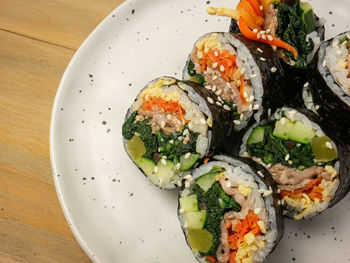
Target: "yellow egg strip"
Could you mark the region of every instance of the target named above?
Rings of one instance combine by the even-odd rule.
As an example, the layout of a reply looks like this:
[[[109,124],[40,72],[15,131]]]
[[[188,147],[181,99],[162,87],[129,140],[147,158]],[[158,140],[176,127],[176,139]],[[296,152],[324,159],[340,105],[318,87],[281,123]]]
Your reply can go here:
[[[171,85],[175,83],[175,80],[166,79],[164,78],[160,78],[156,83],[150,86],[143,91],[141,92],[140,97],[143,99],[147,100],[155,98],[160,98],[166,101],[178,101],[180,97],[180,93],[175,90],[174,90],[170,92],[165,92],[162,88],[162,86],[166,85],[167,86]]]

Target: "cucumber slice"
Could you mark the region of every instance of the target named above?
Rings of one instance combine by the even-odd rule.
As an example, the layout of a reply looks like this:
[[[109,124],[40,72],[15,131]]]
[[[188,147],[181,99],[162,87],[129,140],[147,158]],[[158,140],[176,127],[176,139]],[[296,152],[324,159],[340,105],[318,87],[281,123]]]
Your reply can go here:
[[[169,183],[170,183],[171,179],[172,178],[174,174],[174,170],[173,170],[175,165],[173,161],[167,160],[162,159],[162,160],[159,161],[157,165],[157,175],[158,177],[161,181],[161,185],[165,185]],[[162,163],[163,162],[165,163]]]
[[[201,189],[205,192],[207,192],[216,180],[216,176],[221,173],[219,172],[210,172],[208,173],[203,175],[197,179],[196,180],[196,184],[200,186]]]
[[[206,210],[202,210],[202,211],[193,212],[189,212],[185,213],[185,217],[188,229],[202,229],[204,226],[206,220],[206,216],[207,214]]]
[[[185,213],[188,212],[195,212],[199,211],[198,202],[198,198],[196,194],[192,194],[185,197],[181,197],[179,198],[180,206],[184,211]]]
[[[319,162],[328,162],[338,158],[338,156],[337,152],[334,148],[333,144],[329,137],[325,136],[320,136],[322,137],[315,137],[311,140],[310,144],[316,159]]]
[[[310,3],[306,2],[302,2],[301,1],[300,6],[303,12],[301,17],[306,29],[306,33],[308,34],[314,31],[315,31],[315,19],[314,12],[313,8]]]
[[[146,149],[144,143],[140,137],[136,135],[134,135],[127,143],[127,148],[129,153],[134,161],[136,162],[146,153]]]
[[[297,121],[294,125],[290,132],[289,137],[289,139],[294,141],[299,142],[304,144],[308,144],[311,140],[313,138],[316,136],[316,132],[312,129],[308,128],[302,121]]]
[[[180,162],[181,166],[180,170],[182,171],[186,171],[192,168],[195,164],[198,159],[199,159],[200,155],[200,154],[195,153],[191,153],[189,157],[187,159],[185,158],[186,154],[180,156]]]
[[[266,127],[265,126],[254,128],[248,139],[247,143],[248,145],[258,143],[262,141],[263,141],[264,137],[264,132]]]
[[[286,118],[279,119],[281,120],[276,121],[275,126],[273,133],[273,136],[286,140],[288,140],[290,136],[290,132],[292,129],[294,125],[290,120]]]
[[[142,157],[136,162],[136,163],[147,176],[153,175],[151,174],[154,173],[154,169],[156,166],[156,165],[152,160]]]
[[[210,232],[205,229],[197,230],[193,229],[189,229],[187,235],[187,237],[190,247],[194,250],[204,253],[208,252],[211,247],[212,247],[213,243],[213,236]]]

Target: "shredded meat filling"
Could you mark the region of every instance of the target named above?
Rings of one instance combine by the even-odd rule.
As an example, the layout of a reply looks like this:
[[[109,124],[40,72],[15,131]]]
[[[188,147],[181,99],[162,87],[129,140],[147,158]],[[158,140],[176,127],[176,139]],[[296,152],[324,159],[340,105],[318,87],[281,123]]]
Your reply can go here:
[[[174,113],[169,112],[165,112],[158,108],[154,107],[153,111],[143,110],[141,107],[138,111],[138,114],[145,117],[150,117],[152,118],[151,123],[152,131],[153,133],[157,131],[157,130],[161,130],[166,134],[170,134],[173,132],[178,131],[182,131],[182,130],[184,126],[184,121],[179,120],[176,114]]]
[[[277,164],[272,166],[269,170],[274,180],[278,183],[281,190],[289,190],[287,191],[298,189],[306,186],[309,181],[315,177],[321,177],[329,181],[331,180],[331,175],[326,171],[324,167],[320,166],[314,166],[301,171],[297,170],[296,168],[292,168],[285,166],[281,164]]]
[[[269,30],[269,34],[274,37],[276,37],[276,33],[278,25],[277,12],[278,11],[274,8],[273,4],[270,4],[265,15],[265,21],[264,19],[263,29],[266,30],[264,31]]]

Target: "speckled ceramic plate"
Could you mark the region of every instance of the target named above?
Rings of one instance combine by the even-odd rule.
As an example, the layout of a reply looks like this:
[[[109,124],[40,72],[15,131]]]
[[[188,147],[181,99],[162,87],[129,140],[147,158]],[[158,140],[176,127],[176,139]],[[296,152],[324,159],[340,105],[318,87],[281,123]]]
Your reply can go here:
[[[51,131],[51,155],[54,178],[59,199],[68,222],[78,241],[93,262],[122,262],[126,263],[155,262],[177,263],[182,262],[195,262],[190,250],[187,246],[177,219],[177,192],[162,191],[150,185],[129,159],[122,146],[121,127],[127,109],[140,89],[150,80],[163,75],[181,77],[182,69],[194,42],[200,35],[212,31],[227,31],[229,24],[229,19],[207,16],[205,10],[208,4],[219,6],[236,6],[236,1],[220,0],[215,1],[197,0],[136,0],[126,2],[111,13],[89,37],[74,56],[61,81],[53,108]],[[350,201],[348,196],[340,203],[320,216],[308,222],[294,222],[286,219],[286,233],[280,245],[268,262],[311,262],[324,263],[337,262],[341,263],[350,262],[350,230],[348,221],[350,217]],[[347,0],[311,0],[317,14],[327,19],[327,38],[347,29],[350,24],[349,7]]]

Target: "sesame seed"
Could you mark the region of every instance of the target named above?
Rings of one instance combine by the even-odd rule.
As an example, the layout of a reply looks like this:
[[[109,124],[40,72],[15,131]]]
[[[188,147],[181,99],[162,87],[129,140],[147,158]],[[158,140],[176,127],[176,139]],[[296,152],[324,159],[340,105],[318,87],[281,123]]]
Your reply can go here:
[[[250,102],[254,101],[254,96],[252,94],[249,99]]]
[[[218,56],[219,55],[217,51],[215,51],[214,54],[216,56]]]
[[[281,118],[280,122],[282,126],[286,123],[286,118],[282,117],[284,118]]]
[[[257,172],[260,177],[264,178],[264,176],[262,172],[260,171]]]
[[[319,110],[320,108],[319,104],[318,106],[317,104],[315,107],[316,110]]]
[[[279,189],[277,189],[276,193],[280,193],[282,191]]]
[[[179,136],[178,139],[178,141],[180,141],[184,139],[184,137],[183,136]]]
[[[274,38],[270,35],[267,35],[267,39],[270,41],[274,40],[272,39]]]
[[[189,134],[188,128],[187,130],[186,128],[183,132],[184,137],[185,136]]]
[[[215,76],[211,79],[213,80],[216,80],[218,78],[217,75],[213,75]]]
[[[203,118],[201,118],[200,121],[201,124],[206,124],[206,120]]]
[[[291,165],[293,164],[293,161],[292,160],[288,160],[288,164]]]
[[[262,54],[263,54],[263,50],[259,48],[257,48],[257,51],[261,53]]]
[[[266,40],[266,35],[262,35],[261,38],[264,40]]]
[[[260,60],[264,62],[267,60],[263,57],[260,57]]]
[[[336,40],[332,42],[332,47],[334,48],[339,45],[339,41],[337,40]]]
[[[215,92],[216,91],[216,87],[215,84],[212,88],[212,92]]]
[[[219,96],[217,98],[222,104],[223,102],[223,101],[221,97]]]
[[[212,64],[212,67],[215,69],[218,65],[218,63],[216,62]]]
[[[193,179],[193,177],[189,174],[190,175],[186,175],[184,178],[189,181],[192,181]]]
[[[272,115],[271,114],[271,108],[269,108],[268,111],[268,116]]]
[[[322,66],[325,67],[327,66],[327,64],[326,60],[323,60]]]
[[[226,111],[230,111],[232,109],[227,105],[223,105],[223,107]]]
[[[263,194],[266,192],[266,189],[260,189],[259,188],[258,193]]]
[[[240,120],[243,121],[244,117],[244,116],[243,112],[241,115],[240,113]]]
[[[178,171],[181,167],[181,164],[179,163],[176,164],[176,168]],[[179,186],[180,186],[180,185],[179,184]]]
[[[230,188],[232,186],[231,181],[227,181],[226,184],[227,187]]]
[[[160,147],[158,147],[158,152],[161,152],[162,148]]]
[[[279,200],[277,201],[278,205],[281,205],[281,200]]]
[[[303,87],[305,88],[309,87],[309,82],[306,82]]]
[[[243,75],[246,71],[246,69],[244,68],[241,69],[241,74]]]
[[[206,86],[205,87],[207,90],[211,90],[211,87],[210,86]]]
[[[222,64],[220,67],[220,71],[223,72],[225,71],[225,68]]]
[[[190,158],[191,154],[190,152],[189,152],[185,154],[184,157],[186,159]]]
[[[174,144],[174,140],[172,138],[169,142],[170,144]]]
[[[164,166],[165,165],[167,164],[166,160],[162,159],[161,158],[161,162]]]
[[[271,32],[270,28],[269,30],[268,28],[266,31],[267,34]]]
[[[271,163],[265,166],[268,167],[266,168],[270,169],[272,165]]]
[[[169,114],[167,114],[167,119],[170,120],[171,119],[171,115]]]
[[[221,95],[222,91],[223,90],[217,90],[215,94],[218,96]]]
[[[330,149],[333,149],[332,145],[328,140],[325,144],[326,147]]]
[[[158,171],[158,167],[156,165],[154,168],[154,173],[157,173]]]
[[[257,34],[257,39],[260,39],[261,35],[260,37],[260,33]]]
[[[258,110],[259,109],[259,105],[257,104],[255,104],[253,108],[254,110]]]
[[[255,28],[253,31],[254,33],[258,33],[258,29]]]
[[[161,158],[166,160],[167,158],[167,156],[161,156],[163,157]]]
[[[254,210],[254,214],[259,214],[261,212],[261,208],[255,208]]]
[[[252,74],[250,77],[250,78],[254,78],[258,76],[256,74]]]
[[[182,183],[180,179],[177,183],[177,184],[180,188],[182,185]]]
[[[260,6],[260,10],[263,10],[263,6],[261,4]]]
[[[189,122],[188,127],[190,130],[193,130],[193,123],[191,122]]]
[[[278,70],[277,69],[276,67],[272,67],[271,70],[272,73],[274,73]]]
[[[266,193],[263,193],[263,196],[266,197],[272,194],[273,192],[271,188],[270,189],[270,190],[264,192]]]
[[[261,29],[260,34],[264,35],[266,33],[263,29],[262,31]]]
[[[222,104],[218,101],[216,101],[216,105],[220,106],[221,108]]]
[[[241,122],[238,120],[234,120],[234,122],[233,120],[234,124],[239,125]]]
[[[253,108],[252,104],[249,104],[248,109],[250,112],[251,110],[252,112]]]
[[[285,161],[288,161],[290,157],[290,155],[288,153],[285,157]]]
[[[188,188],[190,187],[191,183],[188,181],[185,182],[185,187]]]
[[[179,208],[179,213],[183,214],[185,212],[183,208],[181,208],[180,210]]]
[[[287,210],[283,210],[282,213],[282,215],[285,215],[289,212]]]
[[[207,101],[211,104],[215,103],[214,102],[212,98],[208,97],[207,96]]]
[[[247,96],[248,96],[246,92],[244,90],[243,96],[245,97],[243,98],[247,98]]]

